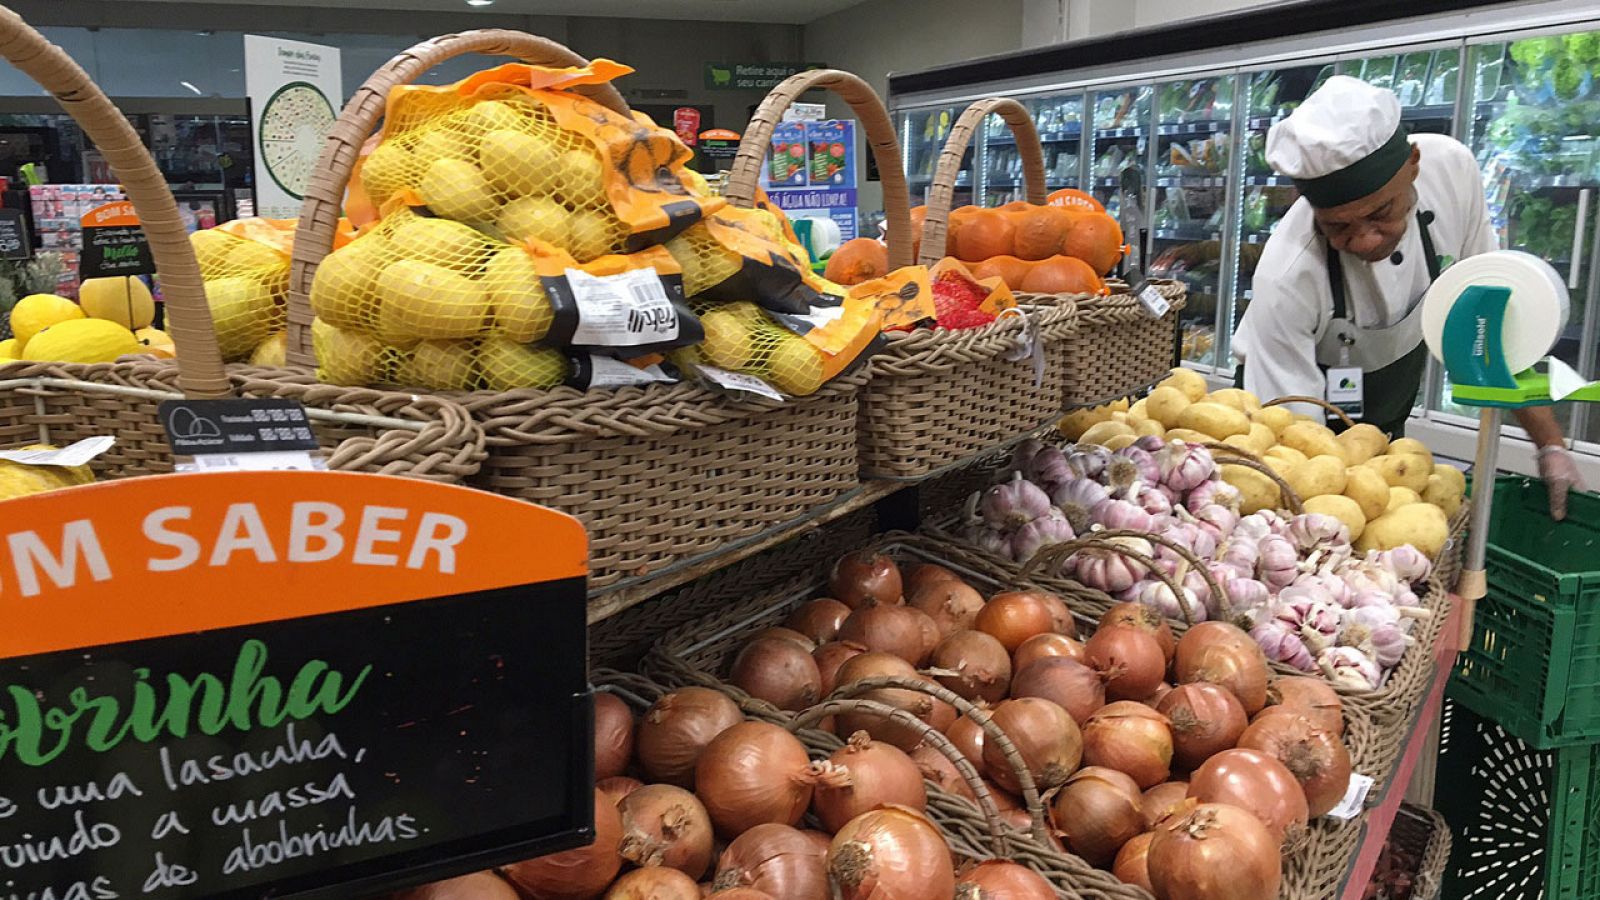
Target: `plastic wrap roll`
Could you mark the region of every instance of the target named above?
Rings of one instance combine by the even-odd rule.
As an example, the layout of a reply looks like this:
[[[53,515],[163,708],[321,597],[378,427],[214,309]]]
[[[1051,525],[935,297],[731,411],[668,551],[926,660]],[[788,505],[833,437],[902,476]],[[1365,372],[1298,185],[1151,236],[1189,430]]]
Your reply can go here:
[[[1555,345],[1567,323],[1570,310],[1570,297],[1566,286],[1559,274],[1544,260],[1525,252],[1500,250],[1475,256],[1459,261],[1444,271],[1431,287],[1425,297],[1422,324],[1423,337],[1435,358],[1443,359],[1442,344],[1445,322],[1452,307],[1465,289],[1475,285],[1505,287],[1512,289],[1502,327],[1502,352],[1510,373],[1522,372],[1544,358]]]

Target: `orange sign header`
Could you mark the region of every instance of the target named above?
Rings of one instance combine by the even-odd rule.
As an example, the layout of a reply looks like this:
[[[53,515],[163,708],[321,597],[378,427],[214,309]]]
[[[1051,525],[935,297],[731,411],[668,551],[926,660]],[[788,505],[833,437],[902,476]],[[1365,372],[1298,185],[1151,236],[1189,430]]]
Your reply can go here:
[[[283,471],[202,473],[127,479],[0,502],[0,659],[338,612],[586,575],[587,541],[581,524],[568,515],[487,492],[392,477],[349,473]]]
[[[700,133],[698,137],[702,140],[716,140],[737,141],[741,140],[741,134],[735,131],[724,129],[710,129]]]
[[[138,227],[140,223],[135,207],[130,201],[115,201],[90,210],[81,217],[81,226],[86,227]]]

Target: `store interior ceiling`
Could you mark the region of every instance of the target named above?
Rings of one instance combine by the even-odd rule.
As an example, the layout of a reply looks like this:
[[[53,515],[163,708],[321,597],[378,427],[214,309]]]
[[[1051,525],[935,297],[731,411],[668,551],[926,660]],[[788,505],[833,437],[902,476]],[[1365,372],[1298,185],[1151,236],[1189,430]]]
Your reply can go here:
[[[182,3],[196,2],[208,5],[297,6],[346,10],[369,9],[388,11],[461,12],[500,15],[576,15],[603,17],[755,22],[785,24],[804,24],[843,9],[857,5],[864,0],[581,0],[580,4],[567,0],[383,0],[220,0],[175,0]],[[108,3],[141,2],[176,2],[172,0],[100,0]]]

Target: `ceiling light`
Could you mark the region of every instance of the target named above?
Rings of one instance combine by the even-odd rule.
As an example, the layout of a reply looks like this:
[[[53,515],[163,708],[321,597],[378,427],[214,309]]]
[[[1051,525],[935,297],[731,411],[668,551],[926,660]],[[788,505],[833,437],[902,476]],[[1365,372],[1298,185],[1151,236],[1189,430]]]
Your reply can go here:
[[[203,96],[203,92],[189,81],[180,81],[180,85],[186,88],[197,95]]]
[[[493,4],[495,0],[465,0],[468,6],[479,7],[488,6]]]

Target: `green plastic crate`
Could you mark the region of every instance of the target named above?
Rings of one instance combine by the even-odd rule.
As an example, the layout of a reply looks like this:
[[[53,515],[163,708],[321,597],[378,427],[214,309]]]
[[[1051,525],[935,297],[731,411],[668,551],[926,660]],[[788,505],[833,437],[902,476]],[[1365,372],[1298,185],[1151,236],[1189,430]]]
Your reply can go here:
[[[1511,734],[1540,749],[1600,742],[1600,495],[1572,494],[1567,519],[1559,524],[1549,519],[1547,495],[1541,482],[1516,476],[1497,479],[1487,555],[1488,596],[1478,602],[1472,644],[1459,655],[1449,694],[1479,714],[1500,723]]]
[[[1600,744],[1537,750],[1461,706],[1447,700],[1443,716],[1435,807],[1451,826],[1452,847],[1441,894],[1443,900],[1595,900],[1600,891]]]

